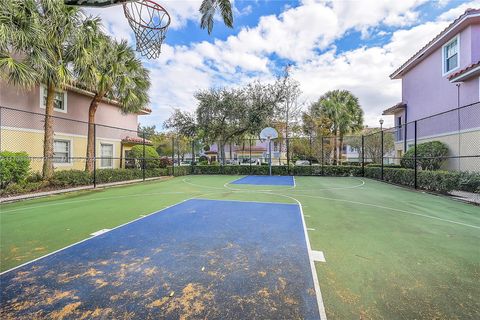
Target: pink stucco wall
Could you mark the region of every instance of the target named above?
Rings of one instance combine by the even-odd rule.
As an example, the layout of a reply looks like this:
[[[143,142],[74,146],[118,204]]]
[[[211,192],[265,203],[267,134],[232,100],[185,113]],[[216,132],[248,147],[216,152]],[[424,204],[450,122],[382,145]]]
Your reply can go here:
[[[42,115],[37,115],[20,112],[4,110],[2,113],[2,126],[7,126],[39,130],[43,130],[43,115],[46,110],[40,107],[40,87],[37,86],[32,89],[22,89],[9,85],[4,82],[0,82],[0,105],[5,107],[38,113]],[[133,131],[137,131],[138,118],[138,114],[123,114],[118,106],[106,103],[100,103],[96,113],[97,135],[106,138],[119,139],[129,136],[137,136]],[[91,99],[91,97],[72,91],[67,91],[67,113],[55,111],[53,115],[63,118],[88,122],[88,110]],[[81,135],[86,135],[87,131],[87,125],[73,121],[59,119],[55,119],[55,131],[65,133]],[[102,127],[101,125],[123,128],[124,130]]]
[[[402,101],[406,103],[408,109],[407,120],[408,122],[416,120],[442,112],[456,108],[458,104],[457,100],[458,96],[456,84],[450,82],[447,77],[450,74],[442,75],[442,48],[440,47],[409,71],[402,78]],[[475,24],[467,27],[460,32],[460,61],[459,68],[452,72],[460,70],[477,61],[480,56],[480,25]],[[479,77],[473,77],[460,85],[460,105],[466,105],[479,101]]]

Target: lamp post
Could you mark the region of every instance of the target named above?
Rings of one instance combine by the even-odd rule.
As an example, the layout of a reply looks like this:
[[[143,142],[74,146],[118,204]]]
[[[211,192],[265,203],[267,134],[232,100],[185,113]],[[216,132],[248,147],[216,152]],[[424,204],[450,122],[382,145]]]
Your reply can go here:
[[[383,128],[383,126],[384,120],[382,119],[379,120],[380,126],[381,131]]]

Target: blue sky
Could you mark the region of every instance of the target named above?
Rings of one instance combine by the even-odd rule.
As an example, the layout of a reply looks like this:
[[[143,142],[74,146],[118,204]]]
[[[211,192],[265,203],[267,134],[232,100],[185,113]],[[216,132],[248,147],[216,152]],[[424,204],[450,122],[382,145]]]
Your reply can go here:
[[[199,28],[199,18],[198,9],[202,0],[156,0],[170,12],[172,20],[160,58],[153,60],[143,60],[151,72],[152,86],[150,94],[152,115],[141,117],[142,124],[155,125],[160,129],[164,120],[168,118],[174,108],[192,111],[197,106],[193,95],[195,91],[212,87],[239,86],[254,80],[272,81],[286,64],[292,64],[291,73],[293,78],[299,81],[303,92],[301,100],[307,104],[316,100],[326,91],[334,89],[348,89],[358,96],[365,113],[365,123],[370,126],[377,126],[383,110],[401,101],[401,82],[390,80],[389,76],[393,71],[468,8],[480,8],[480,0],[470,1],[442,0],[437,1],[415,0],[364,0],[336,1],[314,0],[283,1],[275,0],[234,0],[234,29],[226,28],[221,21],[217,20],[211,35]],[[135,37],[123,15],[121,6],[102,9],[88,9],[89,13],[100,16],[107,32],[119,39],[127,39],[134,47]],[[386,124],[390,126],[392,119],[386,116]]]

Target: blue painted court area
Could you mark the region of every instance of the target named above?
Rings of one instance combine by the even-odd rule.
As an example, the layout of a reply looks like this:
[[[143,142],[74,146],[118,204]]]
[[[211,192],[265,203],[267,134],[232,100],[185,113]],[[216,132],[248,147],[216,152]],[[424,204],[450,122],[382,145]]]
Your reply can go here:
[[[13,270],[0,275],[1,303],[1,319],[253,319],[320,319],[300,209],[298,205],[286,204],[204,200],[197,199],[186,201]]]
[[[293,186],[295,185],[293,176],[260,176],[250,175],[231,182],[231,184],[238,184],[261,185],[284,186]]]

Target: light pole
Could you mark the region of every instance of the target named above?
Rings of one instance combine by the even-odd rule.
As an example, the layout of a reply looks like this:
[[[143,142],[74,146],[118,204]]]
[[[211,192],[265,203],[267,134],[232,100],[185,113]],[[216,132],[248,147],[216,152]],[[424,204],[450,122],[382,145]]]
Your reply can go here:
[[[379,120],[380,126],[381,131],[383,128],[383,126],[384,120],[382,119]]]

